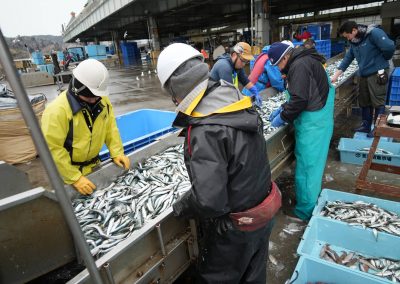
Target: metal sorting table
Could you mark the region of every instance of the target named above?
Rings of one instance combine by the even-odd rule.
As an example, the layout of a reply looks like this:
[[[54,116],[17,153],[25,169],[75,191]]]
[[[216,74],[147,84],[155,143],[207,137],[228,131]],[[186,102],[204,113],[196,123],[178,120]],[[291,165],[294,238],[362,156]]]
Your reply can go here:
[[[23,176],[9,169],[5,170],[2,166],[8,168],[13,166],[0,164],[0,172],[8,173],[2,179],[5,194],[0,197],[0,283],[26,282],[45,274],[70,262],[78,257],[72,236],[62,216],[61,210],[54,192],[41,188],[29,189],[27,179],[23,182]],[[172,215],[172,209],[170,208],[147,223],[128,238],[115,246],[112,250],[98,259],[95,263],[100,270],[102,279],[111,283],[146,283],[153,282],[172,283],[191,263],[198,255],[196,227],[194,223],[176,218]],[[294,131],[292,126],[287,125],[269,134],[266,138],[267,150],[273,178],[278,177],[285,167],[291,164],[294,159]],[[157,139],[155,142],[128,155],[134,167],[139,162],[172,146],[183,143],[183,139],[178,137],[176,133],[171,133]],[[109,162],[104,162],[98,170],[88,176],[100,188],[105,187],[123,172],[120,168]],[[87,268],[74,277],[69,283],[91,283]],[[73,200],[77,195],[76,191],[68,185],[66,189]],[[341,92],[342,84],[337,88],[337,92]],[[346,80],[353,80],[352,75]]]

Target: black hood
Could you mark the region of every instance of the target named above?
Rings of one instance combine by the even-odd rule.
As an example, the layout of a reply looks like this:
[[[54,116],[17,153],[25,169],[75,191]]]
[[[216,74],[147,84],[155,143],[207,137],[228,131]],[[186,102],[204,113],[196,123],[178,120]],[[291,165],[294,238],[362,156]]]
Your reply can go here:
[[[185,114],[180,111],[173,123],[174,127],[186,128],[190,125],[194,126],[205,125],[218,125],[231,127],[237,129],[248,132],[257,132],[262,131],[262,121],[259,115],[256,110],[252,108],[246,109],[234,112],[219,114],[215,114],[205,117],[192,117]]]
[[[308,56],[315,59],[316,60],[322,62],[320,63],[325,65],[326,61],[325,57],[316,50],[315,47],[309,48],[305,48],[304,46],[300,46],[296,48],[294,48],[292,53],[287,64],[283,70],[282,69],[282,73],[287,74],[290,67],[293,62],[300,58]]]

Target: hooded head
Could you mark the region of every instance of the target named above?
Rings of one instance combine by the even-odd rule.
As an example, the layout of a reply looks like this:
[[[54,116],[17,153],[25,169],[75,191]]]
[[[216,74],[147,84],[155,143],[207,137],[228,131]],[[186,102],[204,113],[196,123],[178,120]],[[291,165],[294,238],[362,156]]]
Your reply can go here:
[[[184,101],[183,105],[189,105],[199,93],[197,92],[192,92],[203,82],[207,81],[209,68],[208,65],[203,62],[204,59],[201,53],[189,45],[181,43],[175,43],[170,45],[161,52],[158,59],[157,68],[158,75],[162,86],[167,93],[169,94],[176,105],[180,105]]]

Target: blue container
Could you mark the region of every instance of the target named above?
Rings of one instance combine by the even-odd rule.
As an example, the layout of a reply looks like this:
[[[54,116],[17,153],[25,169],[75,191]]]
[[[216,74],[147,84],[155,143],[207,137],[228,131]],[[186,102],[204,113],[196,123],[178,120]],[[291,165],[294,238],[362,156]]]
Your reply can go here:
[[[39,71],[43,72],[47,72],[47,66],[45,65],[38,65]]]
[[[75,61],[80,61],[85,59],[85,55],[81,47],[74,47],[72,48],[68,48],[68,51],[71,55]]]
[[[371,230],[366,230],[360,227],[351,226],[342,222],[333,221],[328,218],[314,216],[308,225],[297,250],[298,254],[308,257],[323,264],[331,264],[331,263],[319,257],[320,251],[325,244],[329,244],[331,248],[337,252],[345,251],[348,252],[350,251],[362,254],[367,257],[374,257],[379,258],[383,257],[397,260],[400,259],[400,245],[399,247],[400,238],[396,236],[384,233],[378,232],[378,236],[376,239]],[[371,283],[393,283],[385,278],[378,277],[372,274],[348,268],[342,265],[332,263],[332,266],[336,266],[351,271],[356,274],[364,276],[371,281],[376,281]],[[335,281],[335,278],[330,279]]]
[[[363,140],[372,141],[373,139],[373,137],[367,137],[367,133],[359,132],[355,132],[353,138],[354,139]],[[380,141],[385,142],[392,142],[393,140],[393,138],[389,137],[382,137],[381,136]]]
[[[32,52],[31,56],[33,57],[31,58],[43,58],[43,56],[42,52],[38,51],[34,51],[36,52]]]
[[[106,54],[106,46],[104,45],[88,45],[84,47],[87,54],[90,58],[92,58],[96,56],[105,56]]]
[[[147,109],[141,109],[116,117],[117,126],[121,136],[125,154],[129,153],[153,142],[156,138],[165,134],[177,130],[171,126],[176,116],[175,112]],[[110,156],[107,147],[104,145],[100,152],[99,156],[101,161],[108,159]]]
[[[57,51],[57,59],[58,61],[62,61],[65,60],[64,57],[64,53],[61,51]]]
[[[136,58],[132,57],[123,57],[122,60],[123,58],[123,63],[125,66],[134,65],[138,65],[138,60],[137,62]]]
[[[368,284],[383,283],[373,279],[368,276],[357,273],[351,270],[347,269],[342,266],[336,265],[329,263],[322,263],[314,259],[303,256],[299,259],[294,272],[290,279],[292,284],[320,283],[351,284]]]
[[[330,39],[330,34],[331,34],[330,30],[331,26],[330,24],[323,24],[325,25],[321,25],[321,38],[320,38],[321,40]]]
[[[320,40],[321,38],[321,26],[317,25],[307,25],[307,31],[311,33],[313,39],[316,40]]]
[[[339,191],[328,189],[323,189],[318,199],[317,205],[315,207],[313,211],[313,216],[319,216],[325,205],[327,201],[334,201],[338,200],[346,202],[363,201],[368,203],[372,203],[383,209],[394,212],[400,216],[400,203],[398,202],[392,201],[371,197]],[[334,222],[344,223],[342,221],[332,220]],[[369,228],[365,230],[370,230]],[[381,232],[378,233],[381,234]]]
[[[46,65],[47,73],[49,73],[50,75],[54,75],[54,65],[52,64],[48,64]]]
[[[137,53],[136,55],[138,49],[137,47],[137,43],[135,42],[121,42],[120,45],[121,50],[123,58],[124,57],[131,58],[135,58],[137,57]]]
[[[388,91],[389,89],[389,105],[394,106],[399,106],[400,104],[400,67],[396,67],[394,71],[392,73],[390,79],[389,86]]]
[[[341,162],[351,164],[362,165],[366,159],[368,155],[368,151],[359,151],[363,148],[368,148],[372,145],[372,141],[346,138],[341,138],[339,144],[338,149],[340,152],[340,158]],[[384,141],[378,143],[378,148],[380,148],[390,152],[392,154],[375,154],[373,158],[373,163],[385,164],[389,165],[400,166],[400,143],[388,142],[382,142]]]

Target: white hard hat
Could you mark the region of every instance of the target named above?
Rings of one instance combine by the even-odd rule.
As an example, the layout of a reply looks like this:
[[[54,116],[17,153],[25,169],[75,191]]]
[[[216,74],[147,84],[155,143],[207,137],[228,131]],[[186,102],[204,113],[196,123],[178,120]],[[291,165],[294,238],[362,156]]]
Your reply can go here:
[[[181,43],[173,43],[164,49],[160,54],[158,60],[157,67],[157,71],[160,82],[162,87],[163,87],[170,77],[178,68],[181,65],[188,60],[196,57],[200,58],[204,61],[203,55],[198,51],[189,45]]]
[[[93,59],[86,59],[79,64],[73,71],[73,76],[85,86],[96,96],[104,96],[108,95],[108,88],[107,90],[109,79],[109,73],[106,67],[102,63],[97,60]]]

